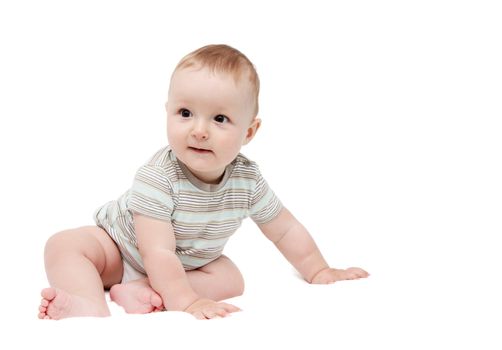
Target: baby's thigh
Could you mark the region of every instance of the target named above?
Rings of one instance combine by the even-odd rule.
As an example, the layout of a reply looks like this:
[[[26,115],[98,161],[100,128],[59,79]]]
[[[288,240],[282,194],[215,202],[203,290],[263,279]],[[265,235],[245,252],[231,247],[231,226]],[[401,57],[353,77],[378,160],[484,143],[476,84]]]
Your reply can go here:
[[[198,269],[207,273],[218,273],[233,272],[238,271],[238,269],[231,259],[224,255],[221,255],[220,257],[211,262],[206,265],[205,265]]]
[[[101,277],[105,288],[109,288],[114,284],[120,283],[122,277],[123,269],[122,261],[119,249],[115,243],[105,230],[96,226],[86,226],[78,228],[62,231],[52,236],[47,242],[45,251],[46,261],[53,256],[69,254],[75,254],[78,256],[83,256],[93,263]]]
[[[90,226],[90,232],[100,243],[104,253],[105,261],[103,268],[100,272],[103,282],[105,288],[109,288],[112,286],[121,282],[123,274],[123,263],[120,251],[117,245],[106,231],[99,227],[95,226]]]
[[[230,282],[230,281],[234,282],[238,284],[244,284],[243,278],[241,273],[237,266],[233,262],[233,261],[224,255],[222,255],[217,259],[206,265],[200,268],[201,271],[208,273],[224,281]]]

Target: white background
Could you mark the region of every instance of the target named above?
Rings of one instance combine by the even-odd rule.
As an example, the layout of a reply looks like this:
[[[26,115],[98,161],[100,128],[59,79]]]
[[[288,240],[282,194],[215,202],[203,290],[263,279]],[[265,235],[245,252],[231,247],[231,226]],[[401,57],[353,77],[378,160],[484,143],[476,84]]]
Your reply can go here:
[[[0,6],[0,110],[2,254],[3,279],[1,289],[4,342],[35,342],[43,348],[87,348],[91,346],[172,346],[222,348],[286,347],[423,349],[455,347],[501,349],[501,289],[502,129],[502,13],[494,1],[353,1],[349,2],[129,1],[3,1]],[[171,71],[184,54],[209,43],[228,43],[245,53],[256,65],[262,82],[260,115],[264,125],[254,141],[242,151],[258,163],[271,186],[286,205],[311,232],[330,264],[337,267],[361,266],[373,274],[368,280],[313,287],[304,283],[251,223],[246,221],[224,251],[240,266],[247,283],[245,295],[232,301],[245,311],[223,320],[198,323],[182,312],[130,317],[113,307],[114,316],[104,320],[86,319],[46,322],[36,319],[40,290],[47,285],[43,265],[43,249],[46,239],[56,231],[92,223],[92,213],[99,205],[122,194],[130,185],[136,169],[166,142],[164,106]]]

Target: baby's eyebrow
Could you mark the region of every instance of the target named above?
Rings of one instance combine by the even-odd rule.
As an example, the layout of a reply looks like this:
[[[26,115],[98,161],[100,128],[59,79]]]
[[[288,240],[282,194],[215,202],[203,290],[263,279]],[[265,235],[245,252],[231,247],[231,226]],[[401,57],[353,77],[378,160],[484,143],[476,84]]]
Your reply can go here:
[[[166,102],[166,107],[169,104],[177,110],[181,108],[185,108],[189,109],[189,105],[191,104],[184,102],[186,101],[174,101],[170,103]]]
[[[189,100],[176,100],[175,103],[175,105],[179,107],[184,106],[182,107],[190,106],[191,104]]]

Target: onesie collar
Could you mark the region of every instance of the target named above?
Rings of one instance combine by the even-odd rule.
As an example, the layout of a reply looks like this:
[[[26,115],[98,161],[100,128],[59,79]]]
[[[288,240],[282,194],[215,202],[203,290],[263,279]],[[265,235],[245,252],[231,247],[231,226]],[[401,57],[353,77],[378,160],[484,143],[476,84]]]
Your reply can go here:
[[[223,188],[227,182],[231,175],[235,164],[235,160],[225,168],[225,171],[221,180],[218,184],[209,184],[202,181],[193,175],[186,165],[179,160],[175,156],[175,158],[180,169],[190,183],[197,188],[203,191],[210,192],[215,192]]]

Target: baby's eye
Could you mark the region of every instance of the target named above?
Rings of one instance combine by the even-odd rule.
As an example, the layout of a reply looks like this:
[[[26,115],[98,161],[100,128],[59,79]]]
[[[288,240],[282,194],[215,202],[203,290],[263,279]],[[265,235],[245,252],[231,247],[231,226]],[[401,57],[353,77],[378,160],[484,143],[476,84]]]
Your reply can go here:
[[[192,116],[192,113],[187,109],[183,108],[179,110],[179,114],[184,118],[188,118]]]
[[[228,117],[225,116],[220,114],[220,115],[215,116],[214,119],[216,122],[220,123],[224,123],[229,121]]]

